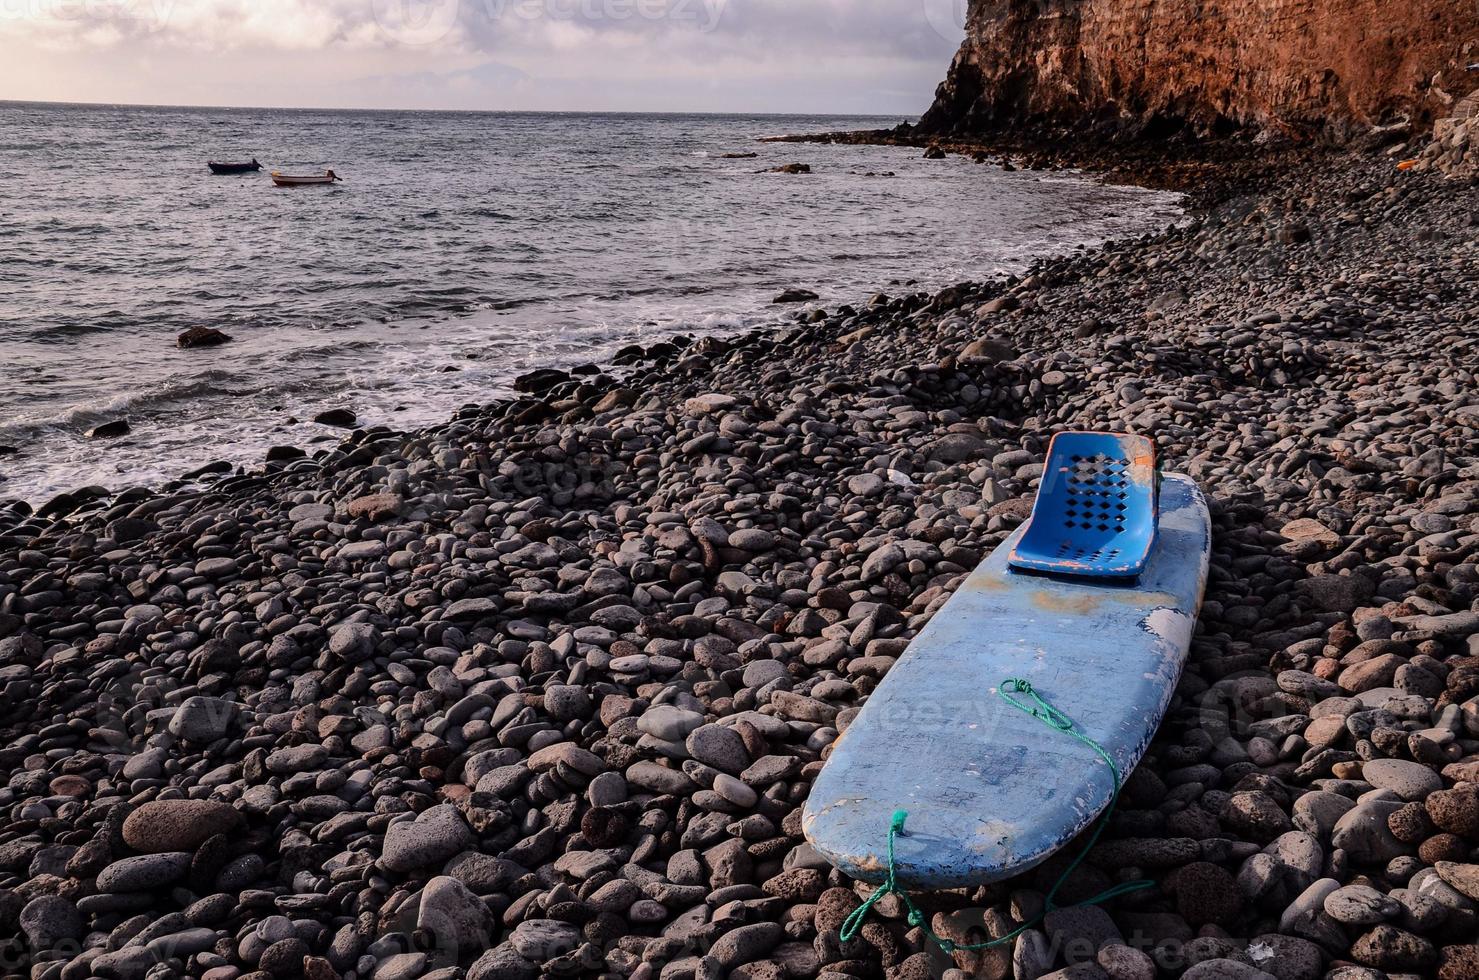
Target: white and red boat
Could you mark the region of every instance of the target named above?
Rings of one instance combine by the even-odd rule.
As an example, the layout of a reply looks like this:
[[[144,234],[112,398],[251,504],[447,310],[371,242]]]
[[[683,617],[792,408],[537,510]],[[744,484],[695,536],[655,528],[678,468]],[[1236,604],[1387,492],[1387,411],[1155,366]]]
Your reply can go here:
[[[276,171],[271,172],[271,178],[276,186],[283,187],[321,185],[331,185],[335,182],[344,179],[337,176],[332,169],[322,174],[306,175],[293,175],[283,174]]]

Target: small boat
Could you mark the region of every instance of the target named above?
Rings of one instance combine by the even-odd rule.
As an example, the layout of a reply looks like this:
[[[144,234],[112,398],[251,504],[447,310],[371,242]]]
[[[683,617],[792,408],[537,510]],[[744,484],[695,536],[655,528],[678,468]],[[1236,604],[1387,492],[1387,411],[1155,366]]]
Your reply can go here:
[[[313,175],[287,175],[275,171],[271,172],[271,177],[275,185],[281,187],[320,185],[330,185],[337,181],[344,180],[335,174],[333,170],[328,170],[324,173]]]
[[[207,162],[208,167],[213,174],[220,175],[238,174],[259,171],[262,165],[254,158],[249,162],[220,163],[212,161]]]

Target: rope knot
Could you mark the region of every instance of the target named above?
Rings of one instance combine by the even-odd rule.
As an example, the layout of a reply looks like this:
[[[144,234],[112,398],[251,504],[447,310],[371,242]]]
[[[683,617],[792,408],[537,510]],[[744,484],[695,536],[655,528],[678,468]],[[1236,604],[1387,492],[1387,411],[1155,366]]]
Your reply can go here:
[[[925,923],[923,913],[916,909],[909,912],[907,919],[911,926],[922,927]]]
[[[1033,715],[1059,731],[1067,732],[1073,729],[1074,721],[1049,705],[1044,712],[1033,711]]]
[[[949,939],[942,939],[937,940],[938,947],[948,955],[957,951],[957,947],[956,943]]]
[[[1074,727],[1073,720],[1038,694],[1029,681],[1019,678],[1010,678],[1001,683],[1000,694],[1008,703],[1054,729],[1065,733],[1071,732]],[[1028,705],[1011,698],[1011,694],[1021,694],[1030,697],[1035,705]]]

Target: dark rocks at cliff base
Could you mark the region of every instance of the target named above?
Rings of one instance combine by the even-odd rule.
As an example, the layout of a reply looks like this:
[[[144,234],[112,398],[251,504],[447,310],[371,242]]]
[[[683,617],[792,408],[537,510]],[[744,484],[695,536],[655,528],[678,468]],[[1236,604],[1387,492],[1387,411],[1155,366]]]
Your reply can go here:
[[[192,349],[212,347],[221,345],[230,342],[233,338],[219,329],[201,326],[197,326],[180,333],[177,338],[177,347],[184,349]]]
[[[615,364],[525,375],[513,400],[468,406],[447,424],[412,433],[361,427],[305,450],[280,446],[266,466],[156,491],[83,488],[41,509],[0,508],[0,915],[12,972],[50,980],[512,978],[602,975],[646,980],[923,977],[1235,977],[1303,980],[1475,975],[1479,913],[1479,325],[1474,236],[1451,183],[1374,158],[1332,156],[1195,214],[1179,228],[925,296],[903,284],[849,308],[799,311],[782,330],[629,347]],[[836,739],[955,588],[1028,515],[1052,432],[1091,427],[1152,434],[1168,470],[1190,473],[1208,493],[1216,529],[1208,587],[1184,676],[1102,839],[1063,884],[1059,909],[999,950],[938,952],[893,897],[876,903],[859,935],[844,944],[839,931],[872,889],[837,873],[804,841],[799,808]],[[1009,881],[979,889],[915,896],[923,924],[958,942],[1005,935],[1040,912],[1069,852]],[[1071,903],[1141,877],[1156,885],[1085,909]]]
[[[1285,245],[1295,245],[1311,241],[1311,232],[1307,225],[1301,222],[1289,222],[1280,227],[1276,234],[1277,241]]]

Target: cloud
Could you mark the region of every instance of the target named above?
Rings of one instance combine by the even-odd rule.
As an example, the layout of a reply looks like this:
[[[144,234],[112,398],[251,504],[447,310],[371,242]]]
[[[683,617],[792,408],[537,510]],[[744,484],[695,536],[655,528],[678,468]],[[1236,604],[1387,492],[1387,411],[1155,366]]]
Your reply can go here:
[[[242,48],[262,48],[295,51],[315,50],[338,44],[373,44],[377,33],[368,0],[0,0],[0,39],[40,45],[53,50],[92,49],[114,45],[161,47],[173,46],[217,52]]]
[[[889,94],[888,111],[895,111],[900,91],[917,91],[915,111],[923,105],[959,41],[965,0],[0,0],[0,56],[25,49],[56,54],[59,77],[68,55],[89,57],[94,73],[130,59],[149,58],[154,66],[195,64],[201,72],[234,60],[247,65],[254,58],[316,77],[330,64],[340,73],[336,86],[400,75],[413,80],[403,98],[432,105],[440,76],[455,107],[477,107],[480,91],[493,108],[511,108],[512,93],[536,91],[542,82],[567,82],[570,98],[583,89],[635,109],[670,103],[672,93],[652,88],[686,83],[698,91],[754,80],[768,102],[755,108],[780,109],[771,83],[781,78],[859,95],[857,84]],[[528,85],[510,85],[508,78],[480,81],[474,69],[491,63],[518,73]]]
[[[697,50],[747,52],[808,49],[864,51],[910,57],[933,56],[957,43],[962,0],[565,0],[0,0],[0,30],[12,37],[56,45],[140,42],[221,50],[256,47],[297,50],[405,45],[492,52],[531,43],[554,48],[599,41],[680,42]]]

